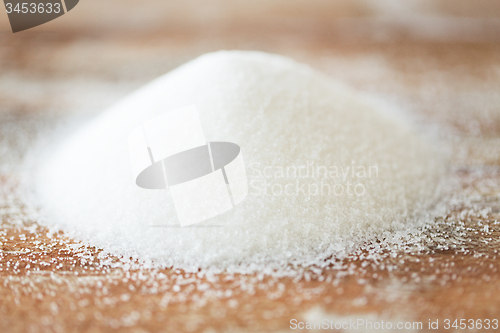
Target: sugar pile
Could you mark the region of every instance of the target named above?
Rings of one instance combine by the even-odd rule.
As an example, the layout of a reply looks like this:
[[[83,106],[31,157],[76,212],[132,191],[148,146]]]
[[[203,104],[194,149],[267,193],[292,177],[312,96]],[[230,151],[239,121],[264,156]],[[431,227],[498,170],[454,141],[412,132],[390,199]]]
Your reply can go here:
[[[444,170],[443,163],[426,142],[416,135],[408,123],[339,83],[307,67],[284,57],[255,52],[232,51],[205,55],[161,77],[123,100],[71,135],[53,145],[40,163],[36,177],[36,191],[44,217],[44,223],[110,253],[161,266],[171,266],[189,271],[201,269],[236,272],[273,271],[288,272],[297,267],[311,266],[324,267],[333,259],[344,257],[364,244],[406,234],[432,218],[431,210],[439,193],[439,184]],[[180,228],[169,190],[147,190],[137,187],[132,178],[128,148],[128,136],[139,124],[160,114],[192,104],[197,106],[202,126],[207,140],[233,142],[239,144],[246,165],[249,188],[248,197],[234,209],[194,227]]]

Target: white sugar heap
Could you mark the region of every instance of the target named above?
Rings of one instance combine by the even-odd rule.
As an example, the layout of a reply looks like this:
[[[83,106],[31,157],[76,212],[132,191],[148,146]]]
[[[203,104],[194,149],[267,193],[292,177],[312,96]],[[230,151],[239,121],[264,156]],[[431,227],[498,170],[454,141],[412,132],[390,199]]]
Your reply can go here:
[[[403,234],[419,226],[428,218],[438,192],[438,185],[443,174],[443,164],[429,146],[411,130],[408,124],[340,84],[308,67],[283,57],[255,52],[234,52],[212,53],[199,58],[146,85],[50,149],[37,173],[36,189],[47,223],[108,252],[163,266],[172,266],[194,272],[200,268],[214,271],[225,270],[233,272],[271,271],[289,271],[298,266],[326,266],[329,258],[340,258],[362,245],[375,240]],[[247,170],[249,196],[234,209],[207,221],[208,226],[180,228],[170,194],[164,190],[146,190],[137,187],[132,178],[128,148],[128,136],[139,124],[162,113],[192,104],[197,105],[206,140],[233,142],[240,146]]]

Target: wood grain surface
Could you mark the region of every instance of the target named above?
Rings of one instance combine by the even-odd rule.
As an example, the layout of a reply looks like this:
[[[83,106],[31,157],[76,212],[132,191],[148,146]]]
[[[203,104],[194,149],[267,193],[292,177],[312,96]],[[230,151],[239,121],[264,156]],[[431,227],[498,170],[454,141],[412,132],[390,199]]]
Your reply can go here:
[[[338,322],[361,319],[374,321],[423,322],[423,329],[409,329],[402,332],[453,332],[444,328],[444,319],[500,319],[500,238],[500,6],[497,1],[440,0],[436,1],[236,1],[105,1],[87,0],[61,18],[37,28],[15,34],[10,33],[6,13],[0,15],[0,332],[290,332],[290,319],[305,321],[331,320]],[[420,126],[434,132],[450,156],[449,177],[457,184],[447,217],[437,220],[418,241],[409,240],[407,249],[375,261],[362,252],[311,279],[273,278],[261,275],[200,277],[173,269],[152,270],[136,268],[123,269],[112,256],[99,255],[100,250],[85,245],[60,233],[51,233],[25,210],[25,199],[17,190],[23,174],[22,163],[36,142],[48,138],[64,119],[88,119],[150,80],[203,53],[222,49],[253,49],[282,54],[304,62],[415,117]],[[439,321],[439,330],[428,330],[428,321]]]

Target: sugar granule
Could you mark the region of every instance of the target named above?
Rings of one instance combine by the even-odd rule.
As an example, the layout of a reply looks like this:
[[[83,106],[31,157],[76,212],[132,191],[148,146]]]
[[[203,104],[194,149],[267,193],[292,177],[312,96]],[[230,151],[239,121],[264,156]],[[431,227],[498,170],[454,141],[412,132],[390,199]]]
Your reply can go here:
[[[36,191],[44,216],[44,223],[110,253],[158,266],[179,268],[194,272],[200,269],[212,272],[290,274],[305,267],[324,267],[369,243],[405,236],[431,219],[445,165],[427,143],[415,133],[407,122],[339,83],[305,66],[284,57],[255,52],[231,51],[205,55],[163,76],[121,101],[71,135],[55,143],[44,157],[36,176]],[[240,146],[245,162],[250,191],[247,199],[234,209],[193,228],[179,228],[175,209],[168,191],[152,191],[138,188],[131,177],[127,140],[129,134],[137,125],[162,113],[192,104],[197,106],[207,140],[234,142]],[[346,190],[349,182],[352,187],[349,195]],[[357,184],[359,192],[352,192]]]

